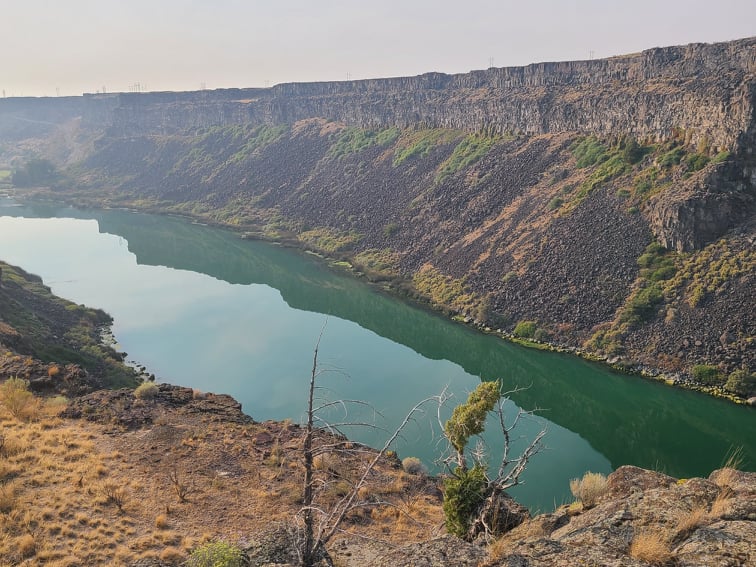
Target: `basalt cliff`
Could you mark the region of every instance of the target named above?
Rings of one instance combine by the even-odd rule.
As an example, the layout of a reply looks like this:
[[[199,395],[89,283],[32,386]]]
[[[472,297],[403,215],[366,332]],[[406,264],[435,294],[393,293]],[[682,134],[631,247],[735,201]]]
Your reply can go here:
[[[0,163],[12,170],[16,191],[91,204],[176,212],[236,227],[250,235],[285,240],[341,258],[375,281],[430,302],[467,321],[525,339],[593,353],[625,367],[661,369],[675,380],[690,381],[747,398],[754,395],[754,252],[756,196],[756,37],[731,42],[651,49],[642,53],[599,60],[539,64],[450,75],[431,73],[414,77],[179,93],[96,94],[58,99],[0,99]]]

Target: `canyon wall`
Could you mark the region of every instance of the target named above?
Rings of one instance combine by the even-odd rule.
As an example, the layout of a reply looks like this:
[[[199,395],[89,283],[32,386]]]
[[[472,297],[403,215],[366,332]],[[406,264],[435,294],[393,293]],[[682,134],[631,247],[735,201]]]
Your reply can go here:
[[[230,89],[184,93],[120,94],[113,118],[113,135],[172,134],[182,130],[240,123],[268,124],[291,123],[316,116],[364,128],[406,127],[438,127],[474,131],[484,129],[495,133],[520,132],[531,135],[575,131],[605,136],[624,134],[657,140],[668,138],[675,130],[684,130],[692,144],[704,140],[720,148],[733,148],[752,121],[754,104],[754,74],[756,70],[756,37],[733,42],[650,49],[639,54],[598,60],[532,64],[525,67],[497,68],[454,75],[432,73],[411,77],[335,82],[281,84],[268,89]]]

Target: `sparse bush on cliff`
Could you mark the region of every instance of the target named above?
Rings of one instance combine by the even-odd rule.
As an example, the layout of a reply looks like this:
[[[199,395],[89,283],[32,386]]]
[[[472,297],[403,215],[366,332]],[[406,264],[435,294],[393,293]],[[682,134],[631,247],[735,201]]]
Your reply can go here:
[[[603,162],[606,158],[607,149],[595,136],[590,136],[578,141],[573,144],[570,149],[577,162],[577,168],[583,168],[588,167],[597,163]]]
[[[29,381],[17,377],[13,377],[6,380],[0,387],[0,400],[12,415],[18,419],[30,419],[35,416],[39,408],[39,401],[29,389]]]
[[[574,479],[570,480],[570,489],[574,497],[580,501],[586,509],[595,506],[599,497],[606,493],[608,488],[606,476],[600,473],[586,472],[581,479]]]
[[[468,470],[457,470],[453,476],[444,480],[444,493],[443,508],[446,520],[445,524],[448,532],[461,538],[466,538],[469,529],[477,510],[486,498],[487,481],[484,467],[477,465]]]
[[[620,321],[624,323],[635,324],[650,320],[656,313],[658,305],[663,301],[663,292],[657,283],[652,283],[637,290],[629,299],[620,315]]]
[[[159,391],[158,385],[150,381],[141,383],[134,391],[134,396],[139,399],[147,400],[154,399],[157,395]]]
[[[734,371],[729,375],[725,385],[725,389],[741,396],[748,396],[756,391],[756,375],[747,369],[739,369]]]

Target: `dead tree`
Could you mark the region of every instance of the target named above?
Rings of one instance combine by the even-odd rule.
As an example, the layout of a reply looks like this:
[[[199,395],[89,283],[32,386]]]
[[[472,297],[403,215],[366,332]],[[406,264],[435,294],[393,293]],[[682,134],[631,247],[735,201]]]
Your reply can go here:
[[[315,405],[318,377],[321,372],[318,366],[318,352],[323,332],[322,330],[314,350],[313,363],[310,378],[303,450],[304,470],[303,503],[300,513],[303,528],[302,541],[296,545],[302,567],[312,567],[322,559],[328,557],[325,548],[331,538],[341,530],[340,525],[351,512],[384,504],[378,501],[369,501],[361,496],[361,489],[367,485],[376,466],[409,423],[413,420],[426,404],[441,400],[438,396],[429,397],[415,405],[407,414],[399,426],[391,433],[378,451],[348,441],[340,433],[340,426],[356,426],[375,427],[374,424],[353,422],[343,423],[328,423],[319,416],[320,411],[338,405],[346,407],[350,404],[367,405],[361,400],[339,400]],[[315,481],[315,457],[330,452],[368,457],[363,467],[345,493],[336,502],[326,506],[319,505],[316,501],[317,492],[325,487]],[[314,441],[318,429],[331,436],[333,440],[315,447]]]

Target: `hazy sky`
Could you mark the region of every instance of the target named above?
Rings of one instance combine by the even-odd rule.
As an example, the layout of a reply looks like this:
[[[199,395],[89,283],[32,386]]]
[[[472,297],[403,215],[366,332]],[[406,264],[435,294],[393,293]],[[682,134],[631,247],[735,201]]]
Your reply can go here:
[[[0,87],[8,96],[73,95],[105,89],[109,92],[130,90],[138,82],[145,90],[194,90],[202,88],[267,86],[282,82],[355,79],[419,74],[430,71],[454,73],[495,66],[525,65],[532,62],[605,57],[665,45],[721,41],[756,35],[756,0],[416,0],[93,0],[0,0]]]

